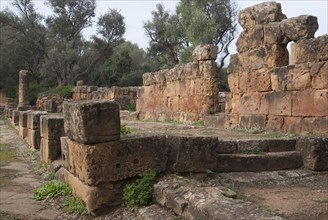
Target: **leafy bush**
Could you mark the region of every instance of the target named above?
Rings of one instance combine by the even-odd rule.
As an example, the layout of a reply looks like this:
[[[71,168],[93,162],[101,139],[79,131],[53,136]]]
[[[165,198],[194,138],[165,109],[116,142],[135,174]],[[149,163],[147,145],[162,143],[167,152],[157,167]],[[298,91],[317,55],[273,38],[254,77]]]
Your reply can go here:
[[[71,194],[71,189],[68,183],[62,181],[54,180],[53,181],[47,182],[42,185],[35,191],[33,195],[33,199],[39,201],[45,201],[51,198],[55,198],[61,196],[66,196]]]
[[[135,111],[136,111],[136,104],[131,104],[133,103],[125,105],[122,106],[122,110]]]
[[[65,98],[71,98],[72,96],[74,86],[70,85],[66,85],[64,86],[56,87],[55,89],[55,93],[60,95],[61,96]]]
[[[61,96],[62,97],[67,98],[71,98],[72,96],[74,86],[70,85],[66,85],[62,86],[51,88],[47,90],[40,93],[38,94],[41,95],[46,95],[57,94]]]
[[[64,211],[70,213],[80,215],[87,215],[88,213],[88,212],[82,200],[78,198],[72,197],[67,199],[64,204]]]
[[[123,191],[123,200],[125,205],[129,207],[141,206],[145,206],[149,205],[153,203],[153,184],[155,180],[156,176],[156,172],[154,171],[148,171],[141,175],[141,179],[138,179],[135,183],[129,184],[127,184]]]

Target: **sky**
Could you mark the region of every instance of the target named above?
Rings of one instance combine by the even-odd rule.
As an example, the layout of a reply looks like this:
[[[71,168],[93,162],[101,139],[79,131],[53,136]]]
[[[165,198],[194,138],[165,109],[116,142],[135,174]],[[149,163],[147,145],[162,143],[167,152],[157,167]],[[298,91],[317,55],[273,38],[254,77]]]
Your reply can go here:
[[[179,1],[177,0],[164,0],[160,1],[154,0],[96,0],[97,4],[96,11],[96,18],[93,20],[96,21],[99,16],[107,12],[109,8],[114,9],[118,9],[125,18],[126,30],[125,39],[137,44],[141,47],[147,49],[149,40],[146,36],[143,27],[143,23],[151,19],[151,11],[155,10],[156,4],[163,3],[165,9],[174,12],[175,8]],[[275,2],[281,3],[283,13],[287,15],[288,18],[306,14],[313,15],[318,17],[319,28],[316,33],[316,37],[321,35],[328,34],[328,0],[279,0]],[[50,14],[51,10],[44,5],[44,1],[40,0],[36,0],[34,2],[35,6],[40,13],[46,16]],[[258,0],[235,0],[240,10],[262,2]],[[92,27],[85,30],[84,33],[85,37],[87,38],[96,32],[96,28]],[[6,7],[10,6],[10,0],[0,0],[0,7],[2,11]],[[231,54],[236,53],[235,40],[230,47]],[[239,25],[238,32],[243,31]]]

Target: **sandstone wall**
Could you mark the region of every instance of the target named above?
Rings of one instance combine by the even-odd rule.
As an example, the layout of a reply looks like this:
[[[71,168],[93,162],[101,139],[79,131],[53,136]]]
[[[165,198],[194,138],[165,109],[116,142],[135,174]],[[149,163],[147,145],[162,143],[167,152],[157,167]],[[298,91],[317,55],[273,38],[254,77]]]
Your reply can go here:
[[[314,39],[314,33],[318,28],[317,17],[306,15],[287,19],[281,11],[280,3],[269,2],[259,4],[241,11],[239,15],[239,21],[244,30],[236,43],[238,54],[231,55],[228,80],[231,92],[226,107],[225,127],[239,125],[245,128],[259,127],[286,132],[303,132],[328,133],[328,34]],[[292,65],[289,65],[289,55],[285,45],[293,40],[291,48],[291,59]]]
[[[204,115],[216,112],[218,107],[218,94],[219,90],[216,75],[216,67],[215,60],[217,56],[217,47],[209,45],[197,47],[193,53],[193,62],[182,66],[178,66],[172,69],[166,69],[151,73],[145,73],[143,76],[143,86],[138,94],[137,107],[140,119],[158,119],[162,121],[166,119],[184,122],[188,122],[202,120]]]
[[[79,86],[79,85],[74,88],[72,98],[74,100],[108,100],[113,101],[120,106],[121,109],[125,109],[132,105],[136,105],[137,94],[139,87],[120,87],[114,86],[110,88],[105,87],[87,86]]]

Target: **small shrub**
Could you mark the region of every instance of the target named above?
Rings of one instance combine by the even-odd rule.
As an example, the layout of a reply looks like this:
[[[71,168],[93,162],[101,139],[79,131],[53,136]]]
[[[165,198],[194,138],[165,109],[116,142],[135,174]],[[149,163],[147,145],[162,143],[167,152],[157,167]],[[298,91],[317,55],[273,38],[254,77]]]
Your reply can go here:
[[[153,184],[155,180],[156,176],[156,172],[154,171],[148,171],[141,175],[141,179],[138,179],[135,183],[129,184],[127,184],[123,191],[123,200],[125,205],[129,207],[136,207],[145,206],[149,205],[153,203]]]
[[[71,98],[72,96],[74,86],[70,85],[64,85],[66,86],[61,86],[56,88],[55,91],[55,93],[60,95],[61,96],[65,98]]]
[[[205,126],[205,123],[201,121],[196,121],[191,124],[193,126]]]
[[[66,200],[64,204],[64,211],[72,214],[83,215],[87,215],[88,213],[87,209],[86,209],[85,205],[81,199],[79,198],[71,197]]]
[[[38,159],[36,154],[35,153],[35,152],[28,150],[27,151],[26,150],[24,154],[25,156],[25,157],[29,159],[34,161]]]
[[[123,137],[127,136],[127,135],[132,133],[132,129],[127,126],[127,124],[123,124],[122,126],[121,124],[120,131],[120,132]]]
[[[62,181],[54,180],[53,181],[47,182],[42,185],[38,188],[36,190],[34,193],[32,198],[35,200],[40,201],[45,201],[49,199],[54,198],[61,196],[66,196],[71,194],[71,189],[68,183]]]

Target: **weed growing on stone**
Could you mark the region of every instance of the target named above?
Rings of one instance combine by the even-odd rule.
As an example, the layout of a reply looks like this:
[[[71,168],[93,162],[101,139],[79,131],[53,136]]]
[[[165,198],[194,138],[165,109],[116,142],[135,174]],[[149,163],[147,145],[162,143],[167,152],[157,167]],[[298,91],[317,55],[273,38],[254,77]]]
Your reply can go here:
[[[65,201],[63,209],[64,211],[72,214],[83,215],[87,215],[88,213],[87,209],[86,209],[85,205],[81,199],[79,198],[78,198],[73,197],[69,198]]]
[[[171,124],[174,126],[181,124],[183,123],[176,121],[175,121],[172,119],[167,119],[163,122]]]
[[[123,191],[123,200],[125,205],[129,207],[136,207],[145,206],[149,205],[153,203],[153,184],[155,180],[156,176],[156,172],[154,171],[147,171],[141,175],[141,178],[136,181],[137,182],[131,184],[127,184]]]
[[[61,181],[57,180],[53,180],[48,182],[47,182],[42,185],[38,188],[36,190],[34,193],[32,198],[35,200],[40,201],[46,201],[49,199],[56,198],[60,196],[66,196],[71,194],[71,188],[68,183]]]
[[[132,129],[127,126],[127,124],[123,124],[122,126],[121,124],[120,131],[120,132],[123,137],[127,136],[127,135],[132,133]]]

